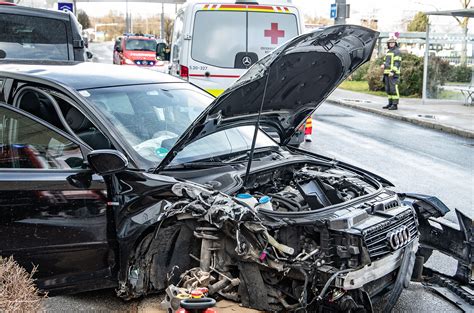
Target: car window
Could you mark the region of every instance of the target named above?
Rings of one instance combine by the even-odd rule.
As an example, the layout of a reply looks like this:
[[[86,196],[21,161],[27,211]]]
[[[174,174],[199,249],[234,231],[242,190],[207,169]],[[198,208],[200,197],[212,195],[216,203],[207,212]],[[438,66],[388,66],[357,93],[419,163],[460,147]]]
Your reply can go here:
[[[170,164],[177,164],[186,162],[190,162],[211,157],[221,156],[237,152],[250,150],[254,133],[254,126],[244,126],[223,130],[202,138],[188,145],[181,151],[177,155]],[[274,142],[264,133],[259,131],[256,142],[255,148],[274,146],[279,146]]]
[[[3,107],[0,107],[0,168],[17,169],[68,169],[81,168],[83,161],[83,157],[79,145],[58,133],[28,117]]]
[[[35,59],[58,60],[69,60],[68,47],[68,41],[66,23],[60,20],[45,18],[29,16],[6,14],[0,14],[0,49],[6,53],[5,59]]]
[[[25,111],[54,126],[64,131],[65,129],[56,110],[55,109],[53,104],[50,99],[40,92],[35,91],[31,90],[26,90],[22,92],[18,98],[18,101],[14,105]]]
[[[196,61],[219,67],[234,68],[234,64],[237,53],[246,51],[246,32],[245,28],[246,22],[246,12],[204,11],[197,11],[195,17],[192,41],[191,56]]]
[[[275,13],[253,12],[248,12],[248,52],[252,52],[257,54],[259,59],[263,58],[277,47],[294,37],[298,35],[298,26],[296,17],[294,14],[286,13]]]

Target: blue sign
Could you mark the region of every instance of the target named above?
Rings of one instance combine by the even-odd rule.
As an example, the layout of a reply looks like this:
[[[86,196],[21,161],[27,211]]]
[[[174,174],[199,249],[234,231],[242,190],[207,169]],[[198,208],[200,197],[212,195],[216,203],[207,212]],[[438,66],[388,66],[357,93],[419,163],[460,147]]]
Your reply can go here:
[[[337,16],[337,4],[335,3],[333,4],[331,4],[330,14],[330,18],[336,18]]]
[[[65,12],[69,11],[73,13],[73,3],[66,3],[58,2],[58,10],[63,11],[67,11]]]

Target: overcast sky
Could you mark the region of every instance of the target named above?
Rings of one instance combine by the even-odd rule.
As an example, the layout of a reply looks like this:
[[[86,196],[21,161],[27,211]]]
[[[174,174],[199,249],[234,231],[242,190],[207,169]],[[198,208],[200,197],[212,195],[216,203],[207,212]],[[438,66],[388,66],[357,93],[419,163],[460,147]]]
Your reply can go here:
[[[390,1],[386,0],[346,0],[351,7],[351,17],[347,23],[359,24],[361,18],[369,18],[374,17],[378,19],[379,23],[379,30],[384,31],[404,31],[404,29],[398,29],[404,20],[410,19],[417,11],[430,11],[454,9],[461,9],[460,0],[394,0]],[[319,16],[329,18],[330,10],[330,4],[335,2],[335,0],[293,0],[292,2],[299,7],[302,13],[312,16]],[[77,2],[78,9],[83,9],[91,16],[101,16],[106,14],[111,10],[121,12],[125,12],[126,2],[102,2]],[[139,15],[145,17],[161,13],[161,4],[157,3],[133,2],[129,2],[129,9],[132,15]],[[432,17],[431,20],[435,30],[446,32],[459,32],[459,28],[456,21],[451,17]],[[171,4],[165,4],[165,13],[169,15],[174,15],[175,9],[175,5]],[[26,5],[33,3],[43,2],[46,0],[22,0],[21,4]],[[60,0],[66,2],[70,2],[67,0]]]

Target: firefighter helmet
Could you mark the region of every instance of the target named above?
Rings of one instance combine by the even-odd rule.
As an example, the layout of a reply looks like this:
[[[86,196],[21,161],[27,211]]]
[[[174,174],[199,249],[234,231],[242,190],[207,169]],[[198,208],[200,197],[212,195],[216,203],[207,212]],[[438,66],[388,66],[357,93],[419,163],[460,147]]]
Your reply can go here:
[[[398,36],[397,38],[396,34],[392,33],[389,36],[388,41],[387,39],[387,44],[392,43],[396,43],[394,44],[398,45]]]

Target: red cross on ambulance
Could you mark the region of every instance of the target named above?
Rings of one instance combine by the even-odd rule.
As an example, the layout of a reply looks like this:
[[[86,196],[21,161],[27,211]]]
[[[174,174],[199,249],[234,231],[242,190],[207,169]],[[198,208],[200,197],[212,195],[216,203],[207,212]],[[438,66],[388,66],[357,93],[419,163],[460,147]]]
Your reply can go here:
[[[285,35],[285,31],[283,30],[279,30],[278,27],[278,23],[271,23],[271,28],[269,29],[264,30],[264,36],[266,37],[270,37],[271,39],[271,44],[278,44],[278,38],[280,37],[284,37]]]

